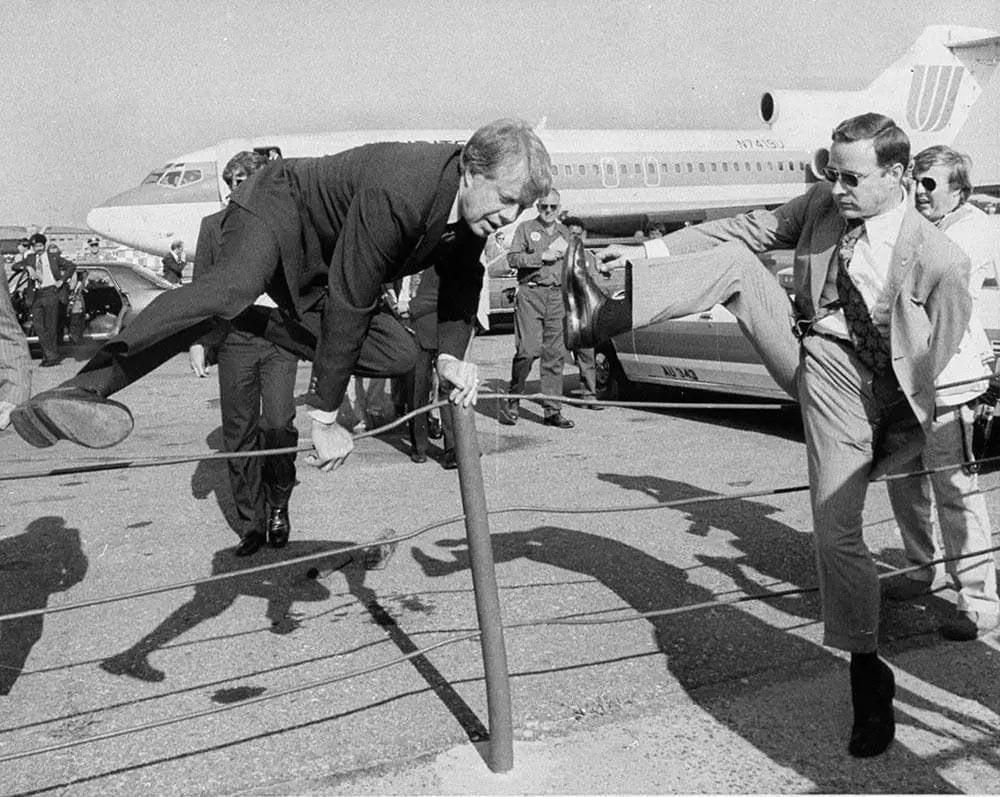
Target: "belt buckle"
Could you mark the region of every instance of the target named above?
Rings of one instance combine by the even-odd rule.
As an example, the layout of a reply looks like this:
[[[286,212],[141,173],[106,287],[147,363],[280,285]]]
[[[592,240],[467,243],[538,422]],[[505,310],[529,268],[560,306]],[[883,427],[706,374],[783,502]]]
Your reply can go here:
[[[793,322],[792,330],[794,335],[800,342],[812,331],[813,327],[816,322],[815,318],[811,319],[798,319]]]

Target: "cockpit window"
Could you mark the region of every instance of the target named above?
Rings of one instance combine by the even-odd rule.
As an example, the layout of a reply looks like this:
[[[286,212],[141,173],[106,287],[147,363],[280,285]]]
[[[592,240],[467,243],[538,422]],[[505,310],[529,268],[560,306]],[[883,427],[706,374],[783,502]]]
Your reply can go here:
[[[161,185],[175,187],[179,186],[183,172],[178,170],[170,171],[164,174],[158,182]]]
[[[143,185],[148,184],[156,184],[163,175],[163,170],[155,170],[148,175],[142,182]]]
[[[203,177],[202,169],[186,168],[184,163],[170,163],[163,169],[152,173],[145,179],[143,183],[155,183],[162,186],[177,188],[190,185],[199,182]]]

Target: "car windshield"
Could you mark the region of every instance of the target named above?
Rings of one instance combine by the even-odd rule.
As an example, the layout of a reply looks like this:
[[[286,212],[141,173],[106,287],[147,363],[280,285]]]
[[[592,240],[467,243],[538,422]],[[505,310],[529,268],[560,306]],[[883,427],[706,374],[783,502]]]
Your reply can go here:
[[[137,267],[122,266],[118,267],[110,267],[114,277],[121,289],[127,293],[155,289],[170,289],[172,285],[155,273]]]

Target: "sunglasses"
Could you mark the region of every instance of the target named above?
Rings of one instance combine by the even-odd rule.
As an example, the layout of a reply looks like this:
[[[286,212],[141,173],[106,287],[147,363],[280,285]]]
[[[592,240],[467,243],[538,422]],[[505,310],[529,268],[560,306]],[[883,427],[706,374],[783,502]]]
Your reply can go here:
[[[927,177],[923,177],[916,181],[926,192],[931,193],[935,190],[938,184],[933,178]]]
[[[822,170],[823,178],[832,183],[840,182],[844,187],[853,189],[857,187],[859,183],[876,172],[884,170],[885,167],[880,167],[866,174],[859,174],[827,167]]]
[[[549,204],[539,203],[537,206],[540,211],[552,210],[556,210],[559,208],[559,204]]]

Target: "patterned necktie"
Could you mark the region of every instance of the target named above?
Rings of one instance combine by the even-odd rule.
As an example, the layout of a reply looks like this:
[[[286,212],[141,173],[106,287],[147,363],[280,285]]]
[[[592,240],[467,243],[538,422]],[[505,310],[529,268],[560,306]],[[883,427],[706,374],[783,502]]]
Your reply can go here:
[[[838,264],[836,282],[838,295],[844,314],[850,338],[859,357],[877,376],[890,371],[890,357],[889,342],[876,327],[863,297],[849,274],[848,268],[854,253],[855,245],[865,230],[862,220],[853,220],[839,241],[836,255]]]

